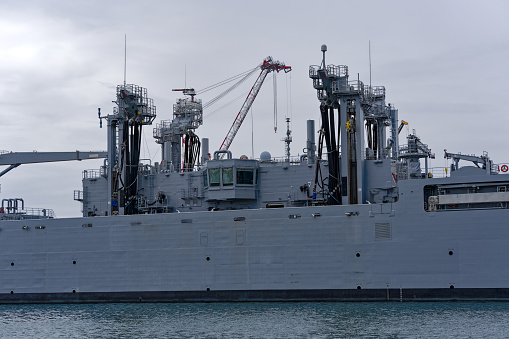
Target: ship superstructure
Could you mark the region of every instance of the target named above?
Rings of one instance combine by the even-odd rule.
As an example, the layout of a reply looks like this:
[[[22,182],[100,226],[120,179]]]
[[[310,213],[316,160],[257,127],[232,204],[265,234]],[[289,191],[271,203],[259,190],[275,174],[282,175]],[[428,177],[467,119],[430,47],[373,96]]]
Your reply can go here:
[[[309,76],[317,93],[317,115],[320,121],[307,120],[307,139],[301,143],[306,153],[298,157],[291,156],[289,143],[294,142],[287,120],[284,157],[277,159],[264,151],[258,159],[234,156],[228,147],[268,71],[290,70],[288,66],[268,58],[260,65],[260,75],[230,130],[221,147],[211,152],[208,139],[198,137],[195,130],[203,124],[203,105],[193,88],[177,89],[187,96],[174,103],[172,120],[162,120],[153,130],[153,136],[161,148],[161,159],[154,164],[140,161],[141,127],[153,123],[156,109],[145,88],[125,84],[117,87],[116,108],[111,115],[98,117],[107,122],[108,158],[100,169],[84,171],[83,190],[75,192],[75,199],[83,203],[83,217],[64,219],[42,214],[35,219],[12,214],[13,206],[19,212],[22,200],[6,199],[0,217],[0,302],[210,301],[241,300],[366,300],[509,299],[509,272],[504,269],[509,252],[506,246],[509,193],[509,181],[506,164],[495,165],[486,154],[480,157],[444,152],[455,163],[439,176],[427,161],[435,156],[414,130],[400,145],[399,135],[407,122],[399,120],[397,106],[387,103],[384,86],[365,85],[359,78],[350,80],[348,66],[326,65],[326,46],[322,45],[322,64],[309,67]],[[474,166],[460,166],[460,161],[471,161]]]

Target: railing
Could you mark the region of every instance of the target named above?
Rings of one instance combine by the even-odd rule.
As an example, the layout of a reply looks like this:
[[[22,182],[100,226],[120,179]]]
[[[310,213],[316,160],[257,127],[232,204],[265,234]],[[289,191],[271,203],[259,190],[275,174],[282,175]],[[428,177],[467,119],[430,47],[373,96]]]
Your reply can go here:
[[[311,65],[309,68],[309,77],[312,78],[318,78],[318,71],[320,68],[320,66],[316,65]]]
[[[385,96],[386,91],[384,86],[365,86],[364,91],[364,95],[368,97],[381,97]]]
[[[157,141],[158,143],[162,143],[169,140],[169,129],[172,121],[170,120],[164,120],[159,123],[155,125],[157,127],[153,128],[153,138],[158,139]],[[168,133],[164,132],[168,131]]]
[[[380,156],[377,156],[377,150],[367,149],[366,150],[361,152],[363,156],[366,160],[386,159],[387,159],[391,153],[391,151],[387,149],[382,149],[381,152]]]
[[[80,190],[74,190],[74,200],[77,201],[83,201],[84,199],[84,192]]]
[[[270,161],[262,161],[264,162],[279,163],[283,163],[287,162],[288,158],[289,157],[283,156],[279,157],[271,157]],[[302,155],[299,155],[295,156],[291,156],[290,159],[290,164],[300,164]],[[260,159],[253,159],[256,160],[260,161]]]
[[[443,178],[448,177],[448,174],[450,174],[449,169],[446,167],[434,167],[428,169],[429,173],[431,173],[432,177],[435,178]]]
[[[26,208],[21,210],[17,210],[13,208],[4,208],[4,213],[0,214],[3,218],[12,220],[35,219],[39,219],[56,218],[55,212],[51,209],[39,208]]]
[[[102,177],[106,177],[107,175],[106,170],[107,172],[106,167],[102,167],[99,169],[93,169],[85,170],[84,169],[82,178],[85,179],[92,179]]]
[[[331,82],[332,92],[335,93],[344,93],[349,91],[349,88],[347,84],[346,78],[341,78]]]
[[[314,78],[313,81],[313,87],[316,89],[323,89],[323,84],[322,80],[318,78]]]
[[[358,80],[353,80],[348,83],[350,91],[353,92],[363,93],[364,89],[364,85],[362,81]]]
[[[340,66],[332,65],[328,65],[326,70],[328,76],[343,77],[347,77],[348,75],[348,67],[344,65],[338,65]]]
[[[326,68],[326,72],[327,76],[336,77],[347,77],[348,75],[348,66],[344,65],[338,65],[340,66],[332,65],[328,65]],[[315,65],[311,65],[309,68],[309,77],[314,79],[318,78],[318,70],[321,69],[321,66]]]

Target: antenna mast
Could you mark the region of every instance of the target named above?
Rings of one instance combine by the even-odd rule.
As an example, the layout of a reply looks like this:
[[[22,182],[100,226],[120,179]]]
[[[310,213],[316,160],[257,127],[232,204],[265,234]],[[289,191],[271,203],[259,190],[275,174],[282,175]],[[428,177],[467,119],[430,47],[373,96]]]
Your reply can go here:
[[[125,33],[124,46],[124,86],[126,86],[126,35]]]
[[[370,88],[372,88],[371,85],[372,87],[371,76],[371,54],[370,43],[370,39],[368,43],[369,45],[368,44],[369,48],[368,46],[369,50],[369,66],[370,82]]]

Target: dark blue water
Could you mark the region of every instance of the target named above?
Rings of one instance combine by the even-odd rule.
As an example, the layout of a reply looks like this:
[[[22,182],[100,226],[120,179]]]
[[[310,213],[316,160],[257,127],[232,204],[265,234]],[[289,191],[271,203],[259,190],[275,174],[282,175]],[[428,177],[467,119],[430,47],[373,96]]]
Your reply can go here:
[[[485,302],[465,303],[461,302],[435,303],[256,303],[128,304],[46,305],[0,305],[0,337],[5,338],[509,338],[509,303]]]

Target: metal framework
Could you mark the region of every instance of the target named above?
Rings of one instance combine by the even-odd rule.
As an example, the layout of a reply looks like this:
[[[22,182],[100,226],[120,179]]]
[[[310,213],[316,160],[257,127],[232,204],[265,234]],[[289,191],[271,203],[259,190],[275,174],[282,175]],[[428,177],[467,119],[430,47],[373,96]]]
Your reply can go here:
[[[271,56],[265,58],[261,66],[260,65],[261,71],[258,77],[250,91],[245,101],[235,119],[230,129],[222,143],[219,150],[223,151],[228,150],[240,127],[260,90],[263,83],[266,77],[270,72],[274,71],[278,72],[282,70],[286,73],[291,71],[291,66],[286,66],[282,63],[278,61],[274,61]]]

